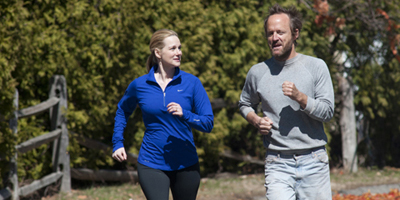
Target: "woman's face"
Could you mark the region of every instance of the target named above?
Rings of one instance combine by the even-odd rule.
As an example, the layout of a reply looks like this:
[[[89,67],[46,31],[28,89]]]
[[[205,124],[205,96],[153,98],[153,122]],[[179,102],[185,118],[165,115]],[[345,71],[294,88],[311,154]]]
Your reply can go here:
[[[159,51],[156,55],[160,60],[163,66],[166,67],[179,67],[181,63],[181,55],[182,57],[181,44],[179,38],[176,36],[170,36],[166,38],[163,40],[165,46]]]

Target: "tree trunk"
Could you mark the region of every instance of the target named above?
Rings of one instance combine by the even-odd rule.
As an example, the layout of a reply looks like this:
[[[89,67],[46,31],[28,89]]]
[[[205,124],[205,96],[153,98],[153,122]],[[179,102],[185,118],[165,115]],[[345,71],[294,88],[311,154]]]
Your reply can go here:
[[[349,80],[343,76],[339,76],[339,88],[341,95],[341,101],[340,118],[339,122],[342,136],[342,148],[343,166],[345,172],[357,172],[358,168],[357,156],[356,153],[357,147],[356,124],[354,102],[353,103],[354,97],[353,89]]]

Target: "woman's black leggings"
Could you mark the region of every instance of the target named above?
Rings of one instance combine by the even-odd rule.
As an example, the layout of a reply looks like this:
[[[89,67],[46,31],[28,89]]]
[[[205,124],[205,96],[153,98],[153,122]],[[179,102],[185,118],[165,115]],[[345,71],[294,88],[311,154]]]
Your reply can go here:
[[[180,170],[174,171],[165,171],[154,169],[138,163],[137,169],[138,173],[139,182],[147,200],[169,200],[169,188],[171,188],[172,195],[174,200],[195,200],[196,198],[200,182],[200,171],[198,163],[194,165]]]

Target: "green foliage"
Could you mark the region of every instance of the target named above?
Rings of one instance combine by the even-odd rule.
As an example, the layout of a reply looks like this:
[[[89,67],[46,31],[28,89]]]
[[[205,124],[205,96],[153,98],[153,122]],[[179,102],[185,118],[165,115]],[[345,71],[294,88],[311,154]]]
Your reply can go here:
[[[16,62],[11,59],[17,50],[13,42],[13,34],[17,30],[13,27],[17,26],[16,22],[18,17],[18,13],[13,14],[15,11],[7,6],[10,2],[0,2],[0,9],[1,22],[0,31],[0,109],[0,178],[3,180],[8,178],[9,165],[9,161],[13,155],[14,151],[15,141],[16,139],[9,128],[8,119],[12,117],[13,107],[13,97],[17,83],[12,74],[16,66]],[[1,182],[0,186],[4,186]]]
[[[240,0],[236,1],[186,0],[177,1],[165,0],[105,0],[96,2],[75,0],[62,1],[48,0],[13,0],[0,3],[0,95],[0,119],[9,119],[12,115],[12,104],[15,87],[19,92],[19,109],[28,107],[48,99],[49,79],[57,73],[65,76],[68,88],[68,129],[73,132],[111,145],[114,118],[117,104],[131,81],[146,73],[145,64],[149,53],[148,44],[153,31],[163,28],[173,29],[179,34],[182,44],[183,58],[182,69],[199,77],[211,100],[222,97],[229,106],[215,111],[215,127],[211,133],[193,131],[200,158],[202,172],[206,174],[221,170],[239,171],[246,163],[232,165],[218,156],[219,152],[228,149],[263,159],[264,151],[260,134],[240,116],[236,107],[247,72],[251,66],[271,57],[263,31],[263,22],[269,7],[278,1]],[[300,8],[304,21],[297,51],[309,55],[320,57],[326,61],[332,74],[335,88],[337,87],[335,76],[346,72],[359,88],[355,98],[356,108],[371,120],[371,136],[378,136],[380,132],[391,133],[381,138],[382,142],[398,138],[399,86],[399,64],[390,52],[386,33],[371,29],[368,24],[356,17],[362,7],[353,2],[342,8],[346,1],[330,2],[333,15],[347,19],[345,28],[334,27],[335,33],[332,37],[325,31],[332,25],[326,22],[319,26],[314,21],[317,13],[307,1],[302,3],[292,0],[278,2],[283,6],[294,5]],[[7,176],[9,160],[15,144],[47,132],[50,126],[48,113],[33,117],[19,120],[19,132],[14,136],[9,129],[7,121],[0,121],[0,166],[2,179]],[[95,151],[81,146],[72,137],[68,148],[72,167],[86,167],[94,169],[118,168],[108,153]],[[19,177],[23,180],[40,177],[50,170],[51,144],[40,147],[19,157]],[[141,112],[138,108],[131,117],[125,132],[125,145],[130,152],[138,153],[145,128],[141,119]],[[398,5],[390,1],[373,1],[375,7],[380,7],[395,19],[399,19]],[[339,68],[334,60],[336,51],[346,53],[352,67],[343,69]],[[376,40],[383,41],[379,51],[371,50],[371,46]],[[330,122],[328,130],[335,126],[335,122]],[[387,160],[394,164],[394,155]],[[384,63],[378,60],[383,57]],[[331,154],[336,150],[331,148]]]
[[[20,94],[19,107],[24,109],[47,99],[49,79],[55,74],[61,74],[66,77],[68,89],[68,127],[70,131],[110,144],[116,105],[130,82],[134,79],[146,73],[144,65],[149,54],[148,45],[151,35],[156,29],[167,28],[172,29],[179,33],[183,47],[183,61],[182,69],[199,77],[202,81],[211,99],[223,98],[230,104],[236,104],[248,69],[254,64],[264,59],[268,53],[264,39],[258,1],[238,1],[233,4],[227,2],[171,1],[156,0],[152,1],[114,1],[88,2],[76,0],[64,1],[43,1],[18,0],[1,3],[2,22],[8,26],[1,26],[2,54],[2,85],[7,85],[9,89],[2,91],[2,104],[9,107],[2,115],[9,116],[13,108],[11,107],[13,88],[17,88]],[[219,161],[218,153],[239,137],[242,127],[247,127],[247,122],[237,114],[235,107],[216,111],[216,127],[210,135],[194,131],[202,163],[205,168],[215,168]],[[20,156],[19,174],[21,178],[27,179],[39,177],[48,170],[51,145],[46,145]],[[68,149],[73,167],[86,167],[94,169],[112,167],[113,163],[109,155],[80,146],[72,137]],[[19,121],[19,130],[17,143],[42,134],[49,130],[49,118],[47,114]],[[137,153],[142,139],[144,128],[141,118],[141,113],[138,108],[131,118],[125,134],[127,146],[131,152]],[[13,138],[5,126],[0,133],[6,136],[0,141],[3,145]],[[259,138],[253,141],[249,139],[249,143],[260,144]],[[31,157],[36,157],[36,163],[32,162]],[[11,152],[10,146],[3,152]],[[26,163],[30,164],[29,168],[23,167]],[[232,132],[237,136],[228,137]]]
[[[400,153],[398,144],[400,140],[399,130],[399,100],[399,69],[400,63],[394,57],[391,47],[392,43],[398,49],[398,43],[394,44],[391,38],[400,33],[399,29],[392,29],[388,32],[390,23],[395,25],[399,24],[400,15],[398,14],[399,5],[397,1],[363,1],[356,2],[350,1],[335,1],[330,3],[332,9],[331,12],[337,17],[345,18],[346,22],[343,28],[335,27],[335,34],[330,43],[332,50],[347,54],[347,66],[343,68],[335,67],[337,74],[350,77],[356,89],[354,100],[356,108],[360,116],[364,116],[364,123],[369,125],[364,129],[363,136],[359,139],[364,139],[360,145],[360,149],[359,154],[367,160],[364,164],[369,165],[377,165],[381,167],[387,164],[400,167],[400,163],[396,158]],[[382,9],[389,17],[389,21],[385,16],[378,12],[377,8]],[[365,149],[362,148],[366,146],[370,146]],[[343,7],[346,3],[347,7]]]

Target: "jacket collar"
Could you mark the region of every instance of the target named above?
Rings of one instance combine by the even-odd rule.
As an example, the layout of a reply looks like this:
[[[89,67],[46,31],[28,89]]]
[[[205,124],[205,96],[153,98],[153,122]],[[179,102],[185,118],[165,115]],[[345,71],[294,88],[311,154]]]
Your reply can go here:
[[[148,74],[147,73],[147,77],[146,80],[149,81],[157,83],[157,80],[156,82],[154,74],[158,67],[158,65],[154,65],[150,70]],[[171,82],[177,79],[181,76],[181,72],[179,67],[175,67],[175,71],[173,79],[172,78]]]

